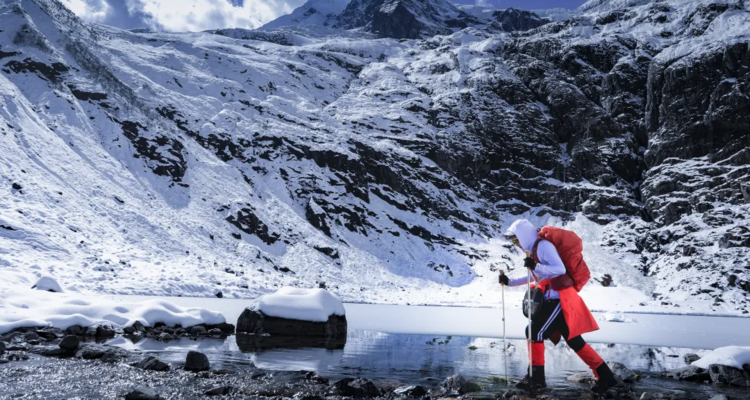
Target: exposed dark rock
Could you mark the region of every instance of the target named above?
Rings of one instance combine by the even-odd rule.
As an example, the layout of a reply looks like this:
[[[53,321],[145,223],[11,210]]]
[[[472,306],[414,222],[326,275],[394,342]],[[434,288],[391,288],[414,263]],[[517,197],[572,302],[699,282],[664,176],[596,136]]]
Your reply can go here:
[[[691,364],[696,361],[700,359],[701,357],[696,354],[692,353],[691,353],[684,355],[684,360],[687,364]]]
[[[4,354],[6,351],[6,346],[4,342],[0,341],[0,355]]]
[[[149,356],[134,365],[136,367],[144,370],[161,371],[170,371],[170,366],[157,358],[153,356]]]
[[[447,395],[455,396],[458,395],[462,395],[471,392],[476,392],[481,391],[481,387],[477,384],[466,379],[458,373],[452,376],[447,378],[442,382],[441,386]]]
[[[195,325],[197,326],[190,327],[190,329],[189,331],[191,335],[203,335],[207,333],[207,331],[205,327],[201,325]]]
[[[727,366],[715,364],[709,365],[709,372],[711,380],[714,383],[745,387],[750,386],[750,377],[747,371]]]
[[[231,386],[219,386],[211,389],[205,392],[205,395],[210,396],[216,396],[225,395],[229,394],[231,390]]]
[[[708,371],[702,368],[697,367],[693,366],[688,366],[674,370],[668,371],[664,375],[670,378],[689,381],[699,382],[708,381],[711,379]]]
[[[252,208],[249,205],[238,210],[235,215],[230,215],[225,219],[242,231],[251,235],[255,235],[265,243],[270,245],[276,242],[280,236],[278,233],[269,233],[269,227],[261,220],[257,216]]]
[[[190,351],[187,356],[184,368],[185,370],[190,371],[198,372],[202,371],[206,371],[210,369],[210,364],[208,359],[205,354],[198,352],[194,351]]]
[[[536,14],[530,11],[512,8],[493,12],[492,16],[494,20],[491,26],[495,29],[506,32],[525,31],[537,28],[550,22],[549,20],[541,18]]]
[[[420,398],[424,397],[429,393],[425,387],[418,385],[411,385],[409,386],[402,386],[397,388],[393,390],[393,394],[398,397],[405,398]]]
[[[73,351],[77,349],[80,343],[80,339],[78,336],[72,335],[68,335],[63,338],[59,345],[60,348],[66,350]]]
[[[308,336],[326,338],[345,339],[347,332],[347,322],[345,316],[331,315],[327,322],[314,322],[288,319],[268,316],[261,312],[252,310],[248,308],[243,311],[238,320],[237,325],[237,332],[256,335],[269,334],[273,336],[295,336],[304,337]]]
[[[640,375],[626,367],[624,364],[617,362],[607,362],[608,365],[616,377],[627,383],[632,383],[641,379]]]
[[[79,325],[75,325],[68,327],[66,330],[67,333],[73,335],[79,335],[83,333],[84,332],[84,328]]]
[[[148,388],[138,388],[133,390],[125,395],[125,400],[163,400],[164,398],[159,395],[155,390]]]
[[[379,389],[369,380],[362,378],[344,378],[333,384],[331,390],[332,394],[341,396],[362,398],[363,397],[377,397],[380,393]]]

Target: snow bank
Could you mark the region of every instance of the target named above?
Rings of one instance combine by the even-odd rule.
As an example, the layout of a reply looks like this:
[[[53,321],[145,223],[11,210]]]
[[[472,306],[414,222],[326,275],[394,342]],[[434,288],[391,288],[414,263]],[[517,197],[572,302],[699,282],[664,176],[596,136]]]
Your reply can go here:
[[[63,290],[59,283],[53,278],[48,276],[44,276],[37,281],[32,287],[32,289],[62,293]]]
[[[631,323],[636,322],[634,319],[627,317],[622,313],[604,313],[599,319],[602,321],[622,323]]]
[[[153,300],[149,301],[125,303],[102,297],[84,295],[77,293],[55,293],[27,288],[8,290],[0,290],[0,334],[17,328],[47,326],[63,329],[76,325],[86,327],[102,325],[110,325],[116,328],[120,328],[131,325],[136,321],[152,326],[158,322],[162,322],[168,325],[180,324],[185,327],[203,323],[212,325],[225,322],[224,316],[220,313],[200,308],[183,308],[166,301]]]
[[[716,364],[742,369],[744,364],[750,364],[750,347],[744,346],[729,346],[718,348],[709,353],[698,360],[692,363],[692,365],[701,368],[708,369],[709,365]]]
[[[265,295],[256,300],[252,308],[255,311],[260,311],[269,316],[290,319],[317,322],[324,322],[328,321],[329,316],[334,315],[345,316],[345,311],[342,300],[337,296],[323,289],[303,289],[288,287],[283,287],[274,293]]]

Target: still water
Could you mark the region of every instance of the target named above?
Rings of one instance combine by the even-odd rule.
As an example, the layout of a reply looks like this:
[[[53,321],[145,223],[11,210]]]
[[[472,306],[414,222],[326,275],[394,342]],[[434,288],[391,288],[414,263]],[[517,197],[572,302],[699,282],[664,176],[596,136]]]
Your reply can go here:
[[[177,364],[183,362],[188,350],[199,350],[208,356],[214,368],[240,369],[251,364],[267,370],[313,371],[330,378],[361,376],[377,381],[386,380],[433,385],[448,376],[459,373],[490,388],[501,389],[505,386],[497,381],[500,377],[520,378],[525,374],[527,359],[525,342],[520,340],[525,322],[519,309],[507,310],[507,350],[503,352],[502,327],[502,312],[496,309],[345,304],[349,328],[346,345],[340,351],[316,348],[274,349],[248,351],[238,344],[236,336],[196,341],[184,338],[166,343],[148,339],[135,343],[123,338],[113,339],[110,343],[131,349],[158,353],[162,360]],[[605,360],[620,362],[633,369],[655,373],[685,366],[684,356],[690,353],[705,354],[708,349],[726,345],[749,344],[746,336],[735,332],[750,332],[750,319],[652,315],[628,315],[629,323],[601,322],[601,331],[585,336]],[[565,378],[574,373],[587,371],[587,366],[562,342],[557,347],[547,342],[546,369],[549,384],[557,386],[574,386]],[[223,312],[228,322],[234,323],[250,301],[227,299],[167,298],[180,306],[199,306]],[[705,391],[707,395],[713,393],[708,386],[647,377],[639,386],[680,391]],[[139,296],[115,296],[132,301]]]

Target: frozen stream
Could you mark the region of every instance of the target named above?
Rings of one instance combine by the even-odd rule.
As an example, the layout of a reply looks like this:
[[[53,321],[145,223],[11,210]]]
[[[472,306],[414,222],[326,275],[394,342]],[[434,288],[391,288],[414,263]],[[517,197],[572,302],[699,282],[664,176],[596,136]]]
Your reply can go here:
[[[188,350],[197,349],[207,354],[217,368],[239,368],[252,362],[259,367],[272,370],[313,370],[330,377],[364,376],[374,380],[386,379],[429,384],[457,372],[492,387],[494,376],[505,376],[505,360],[502,349],[502,310],[486,308],[429,307],[382,305],[345,304],[350,330],[344,350],[308,349],[277,349],[249,352],[242,352],[234,337],[194,341],[183,339],[164,343],[146,339],[135,344],[124,338],[115,338],[112,344],[148,352],[158,352],[164,361],[181,362]],[[584,336],[606,360],[621,362],[634,370],[657,372],[685,366],[684,355],[691,353],[701,354],[716,347],[731,345],[749,345],[750,318],[638,314],[624,314],[625,319],[633,322],[600,322],[601,330]],[[564,379],[573,373],[587,370],[586,365],[563,343],[555,347],[547,343],[547,368],[548,382],[554,385],[572,385]],[[509,340],[508,375],[517,379],[525,373],[527,358],[522,338],[525,321],[519,309],[508,309],[507,314],[507,335]],[[180,306],[199,306],[222,312],[233,324],[250,300],[191,298],[167,298]],[[677,391],[698,391],[712,393],[709,386],[647,377],[640,385]],[[113,296],[136,301],[140,296]],[[742,395],[750,395],[745,389]]]

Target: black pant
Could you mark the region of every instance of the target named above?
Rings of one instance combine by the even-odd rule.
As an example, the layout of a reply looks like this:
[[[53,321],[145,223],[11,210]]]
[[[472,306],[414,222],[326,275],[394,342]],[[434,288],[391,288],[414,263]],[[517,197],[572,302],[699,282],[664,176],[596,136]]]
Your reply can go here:
[[[559,332],[573,350],[577,352],[581,350],[586,344],[583,338],[579,335],[574,338],[569,338],[569,329],[562,310],[559,299],[545,299],[541,309],[537,313],[531,321],[531,337],[533,342],[541,342],[552,337],[555,333]],[[529,337],[529,331],[527,326],[526,333],[527,340]]]

